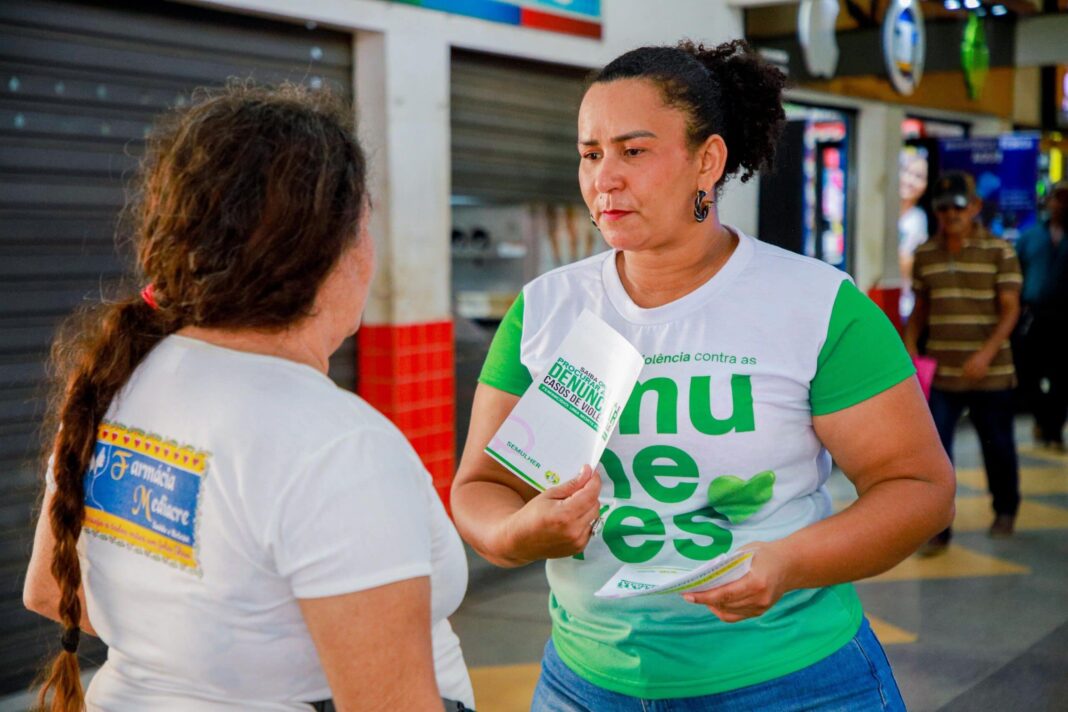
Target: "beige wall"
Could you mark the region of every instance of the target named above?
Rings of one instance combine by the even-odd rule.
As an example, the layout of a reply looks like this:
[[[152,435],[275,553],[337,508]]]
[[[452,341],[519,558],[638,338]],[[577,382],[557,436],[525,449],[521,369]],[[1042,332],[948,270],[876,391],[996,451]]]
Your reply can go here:
[[[711,0],[672,0],[671,11],[651,12],[647,0],[603,0],[603,41],[503,25],[377,0],[202,0],[198,4],[300,22],[312,21],[355,33],[356,92],[362,138],[370,153],[376,208],[372,228],[379,246],[380,265],[366,319],[368,324],[428,322],[450,317],[449,233],[450,225],[449,49],[454,47],[585,67],[600,66],[627,49],[641,44],[674,42],[683,37],[713,44],[742,35],[742,12]],[[938,100],[964,94],[960,75],[925,77],[916,96],[904,97],[848,83],[835,88],[852,96],[805,89],[790,92],[795,99],[857,110],[855,277],[861,289],[896,279],[897,152],[901,144],[900,121],[908,112],[972,123],[978,136],[1009,129],[1016,86],[1004,70],[993,70],[985,93],[990,106],[961,100],[950,112]],[[735,181],[728,186],[720,205],[722,220],[755,235],[757,224],[758,180],[745,185]]]
[[[1025,126],[1037,127],[1041,125],[1041,72],[1039,67],[1021,67],[1016,70],[1014,81],[1013,122]]]
[[[361,137],[370,154],[376,208],[371,226],[379,251],[379,270],[365,318],[367,324],[413,324],[451,318],[449,238],[451,224],[450,195],[449,52],[453,47],[584,67],[599,67],[625,51],[642,44],[673,43],[685,37],[709,44],[742,36],[742,13],[722,3],[705,0],[675,0],[654,12],[647,0],[605,0],[602,4],[602,41],[517,27],[377,0],[200,0],[197,4],[302,23],[310,21],[355,33],[356,89]],[[757,219],[757,186],[732,184],[725,192],[719,207],[724,220],[748,232],[755,231]]]

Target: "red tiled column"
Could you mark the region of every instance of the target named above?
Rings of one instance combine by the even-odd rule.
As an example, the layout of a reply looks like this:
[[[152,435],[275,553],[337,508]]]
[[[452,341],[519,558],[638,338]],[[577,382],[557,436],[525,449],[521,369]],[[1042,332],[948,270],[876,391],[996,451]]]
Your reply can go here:
[[[432,475],[434,485],[448,510],[450,489],[455,467],[455,411],[453,324],[449,321],[396,325],[365,325],[358,331],[358,394],[391,420],[409,440]]]
[[[409,440],[433,477],[435,487],[447,505],[454,468],[454,351],[451,306],[449,155],[450,44],[445,37],[399,26],[387,32],[359,31],[354,44],[354,94],[360,98],[355,107],[361,143],[373,158],[368,165],[368,193],[375,204],[368,217],[368,232],[375,240],[378,267],[358,334],[358,393],[393,421]],[[419,52],[412,52],[413,42],[418,42]]]
[[[874,286],[868,290],[868,295],[875,303],[887,316],[900,334],[903,334],[904,328],[900,314],[899,303],[901,295],[901,289],[898,287],[884,287]]]

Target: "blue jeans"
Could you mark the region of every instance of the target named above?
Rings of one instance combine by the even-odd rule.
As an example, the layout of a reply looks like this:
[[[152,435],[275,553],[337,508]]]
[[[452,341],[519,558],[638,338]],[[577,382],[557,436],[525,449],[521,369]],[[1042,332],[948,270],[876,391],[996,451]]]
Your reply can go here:
[[[1013,394],[1011,390],[957,392],[932,389],[929,403],[932,416],[944,448],[952,461],[955,428],[965,408],[969,409],[969,416],[979,437],[989,490],[993,497],[993,508],[996,514],[1015,515],[1019,507],[1018,462],[1015,442]]]
[[[658,700],[649,700],[611,692],[586,681],[573,672],[559,657],[551,640],[546,646],[542,664],[542,672],[535,691],[531,707],[531,712],[671,712],[740,711],[783,712],[804,710],[826,712],[837,710],[844,712],[862,712],[879,710],[904,711],[905,707],[883,649],[865,619],[855,637],[838,651],[806,668],[766,682],[726,692],[704,696]]]

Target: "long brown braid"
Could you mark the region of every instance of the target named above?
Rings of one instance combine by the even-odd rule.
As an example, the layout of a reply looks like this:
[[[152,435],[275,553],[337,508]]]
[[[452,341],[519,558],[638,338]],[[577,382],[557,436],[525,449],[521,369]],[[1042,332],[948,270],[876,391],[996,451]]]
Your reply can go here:
[[[149,137],[131,212],[139,272],[153,287],[154,306],[137,296],[98,306],[75,318],[63,329],[53,348],[53,363],[60,376],[57,434],[51,452],[55,489],[48,514],[55,543],[51,571],[60,588],[59,614],[64,627],[63,648],[44,673],[37,704],[41,710],[80,712],[84,706],[76,649],[82,613],[79,591],[82,581],[77,546],[85,516],[83,480],[94,452],[98,429],[111,403],[144,358],[163,338],[184,326],[281,330],[310,315],[320,286],[347,247],[354,245],[366,200],[365,158],[352,130],[351,112],[330,94],[287,84],[270,90],[241,82],[216,91],[198,91],[191,106],[163,117]]]

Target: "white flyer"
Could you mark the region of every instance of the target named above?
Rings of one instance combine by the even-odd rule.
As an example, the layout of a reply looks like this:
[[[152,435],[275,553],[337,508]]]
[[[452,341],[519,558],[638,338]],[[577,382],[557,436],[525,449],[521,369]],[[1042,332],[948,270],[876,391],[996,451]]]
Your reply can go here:
[[[621,567],[604,586],[595,593],[598,598],[616,599],[647,595],[706,591],[739,579],[749,572],[754,551],[739,551],[721,555],[693,569],[672,566],[640,565],[627,564]]]
[[[644,358],[627,340],[599,317],[585,309],[551,358],[549,369],[537,376],[487,446],[485,452],[527,483],[541,491],[577,476],[584,464],[596,467],[643,366]]]

